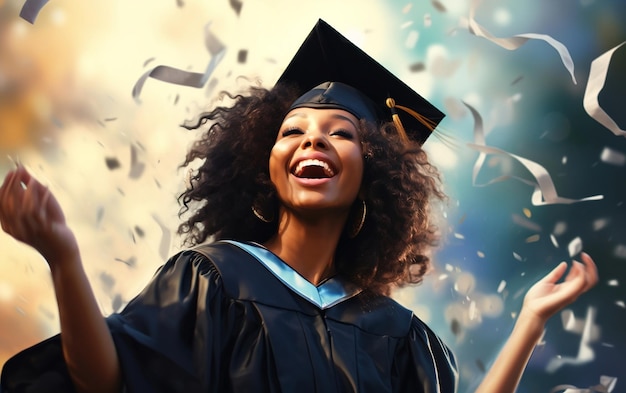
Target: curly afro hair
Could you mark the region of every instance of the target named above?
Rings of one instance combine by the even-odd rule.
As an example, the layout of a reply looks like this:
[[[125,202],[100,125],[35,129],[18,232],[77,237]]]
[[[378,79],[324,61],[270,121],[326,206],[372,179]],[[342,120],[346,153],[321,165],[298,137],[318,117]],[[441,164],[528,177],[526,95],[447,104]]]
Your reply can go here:
[[[188,245],[195,245],[208,240],[230,239],[263,243],[277,233],[277,222],[263,222],[254,215],[251,206],[260,206],[265,211],[278,211],[278,198],[269,176],[268,162],[277,132],[290,105],[299,95],[293,88],[279,85],[270,90],[254,87],[245,95],[226,95],[234,101],[231,107],[220,106],[200,116],[195,128],[207,122],[211,125],[190,148],[181,167],[188,167],[197,159],[203,161],[198,168],[191,171],[189,187],[178,196],[182,207],[178,215],[191,214],[177,229]],[[433,199],[443,199],[438,173],[419,144],[402,142],[392,122],[377,126],[362,120],[359,131],[364,153],[364,173],[362,183],[362,196],[367,206],[367,218],[357,237],[342,236],[336,251],[335,262],[337,272],[347,279],[364,288],[380,293],[388,293],[393,285],[401,285],[420,282],[430,266],[428,251],[438,243],[437,229],[430,220],[430,204]]]

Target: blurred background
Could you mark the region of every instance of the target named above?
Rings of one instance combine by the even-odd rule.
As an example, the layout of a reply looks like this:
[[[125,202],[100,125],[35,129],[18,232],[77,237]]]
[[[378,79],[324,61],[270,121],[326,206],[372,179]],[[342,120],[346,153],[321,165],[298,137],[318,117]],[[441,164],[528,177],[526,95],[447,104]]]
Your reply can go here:
[[[444,237],[431,274],[420,287],[400,289],[394,296],[432,326],[455,351],[460,365],[461,392],[472,391],[490,365],[511,330],[527,288],[561,261],[571,261],[582,249],[593,256],[599,266],[600,284],[551,321],[525,372],[519,392],[564,391],[566,386],[620,392],[626,385],[626,303],[626,206],[626,141],[590,117],[582,106],[586,91],[599,91],[598,106],[625,130],[626,47],[615,49],[606,73],[590,75],[592,61],[626,41],[626,3],[621,0],[507,0],[359,1],[355,0],[303,2],[287,1],[116,0],[81,2],[53,0],[43,6],[33,25],[18,16],[25,1],[0,0],[0,176],[6,174],[19,160],[55,193],[79,239],[87,271],[104,313],[113,313],[139,292],[163,260],[182,247],[182,240],[174,234],[179,222],[176,197],[184,188],[185,172],[177,169],[196,134],[178,126],[218,102],[220,90],[237,91],[252,84],[271,87],[318,18],[324,19],[448,114],[437,135],[424,144],[443,177],[449,200],[437,208]],[[47,265],[36,253],[0,232],[0,364],[20,350],[58,332],[58,317]],[[583,201],[563,203],[548,197],[533,200],[535,176],[523,159],[537,163],[548,173],[559,197]],[[193,87],[150,78],[140,79],[158,66],[168,66],[200,76]],[[475,141],[475,120],[482,121],[484,142],[507,153],[481,155],[466,144]],[[531,33],[527,42],[509,37]]]

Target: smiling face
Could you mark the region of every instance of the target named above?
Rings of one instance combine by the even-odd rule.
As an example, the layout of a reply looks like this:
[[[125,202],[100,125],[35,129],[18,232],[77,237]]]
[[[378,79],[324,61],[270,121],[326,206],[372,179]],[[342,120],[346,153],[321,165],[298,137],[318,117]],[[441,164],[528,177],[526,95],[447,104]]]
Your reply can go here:
[[[347,111],[335,109],[296,108],[287,114],[279,130],[275,144],[272,149],[269,162],[270,178],[277,190],[279,199],[284,207],[296,211],[348,211],[358,194],[363,174],[363,155],[358,130],[358,119]]]

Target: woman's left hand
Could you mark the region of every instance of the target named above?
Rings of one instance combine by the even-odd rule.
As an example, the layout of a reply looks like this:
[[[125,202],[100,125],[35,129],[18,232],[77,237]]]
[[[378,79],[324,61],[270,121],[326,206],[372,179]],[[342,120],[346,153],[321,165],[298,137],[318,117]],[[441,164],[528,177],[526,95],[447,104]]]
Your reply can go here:
[[[572,267],[563,282],[557,283],[567,270],[567,262],[562,262],[554,269],[531,287],[525,296],[521,313],[529,316],[538,318],[541,323],[545,323],[548,319],[568,305],[572,303],[582,294],[598,283],[598,275],[596,266],[592,258],[587,253],[581,253],[582,262],[574,261]]]

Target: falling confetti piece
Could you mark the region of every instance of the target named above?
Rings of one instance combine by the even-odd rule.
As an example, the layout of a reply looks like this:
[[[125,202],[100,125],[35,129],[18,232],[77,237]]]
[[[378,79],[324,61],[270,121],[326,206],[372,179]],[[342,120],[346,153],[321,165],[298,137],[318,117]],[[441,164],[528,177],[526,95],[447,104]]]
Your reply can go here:
[[[516,50],[530,40],[542,40],[554,48],[560,56],[562,62],[568,71],[574,84],[577,84],[574,72],[574,66],[573,61],[566,47],[560,42],[548,35],[530,33],[517,35],[507,38],[499,38],[494,36],[483,27],[476,22],[474,18],[475,14],[475,10],[477,2],[472,2],[470,8],[468,24],[470,33],[490,41],[507,50]]]
[[[106,157],[105,160],[106,165],[109,170],[114,170],[120,167],[121,165],[118,159],[114,157]]]
[[[138,226],[135,226],[134,229],[135,233],[140,237],[144,237],[145,235],[145,233],[143,229]]]
[[[33,25],[35,21],[42,8],[47,4],[49,0],[26,0],[20,12],[19,16]]]
[[[532,214],[530,210],[527,208],[523,208],[523,212],[524,214],[527,218],[531,218]]]
[[[243,5],[243,4],[241,1],[237,0],[229,0],[229,3],[231,7],[235,12],[237,15],[238,16],[240,15]]]
[[[506,281],[504,280],[502,280],[499,285],[497,289],[497,293],[503,293],[501,292],[505,289],[506,285]]]
[[[128,176],[132,179],[136,179],[140,178],[144,171],[145,167],[145,163],[139,162],[138,158],[137,149],[134,145],[131,145],[131,167]]]
[[[423,62],[417,62],[415,63],[414,63],[409,66],[409,70],[412,72],[420,72],[425,70],[425,66]]]
[[[465,239],[464,235],[458,233],[454,233],[454,237],[458,239]]]
[[[559,245],[556,238],[553,234],[550,234],[550,239],[555,248],[559,248]]]
[[[248,51],[244,49],[240,49],[237,56],[237,62],[241,64],[242,64],[246,63],[247,59]]]
[[[535,232],[539,232],[542,230],[541,226],[526,218],[522,216],[516,214],[512,214],[512,218],[514,223],[525,228]]]
[[[440,1],[436,0],[432,0],[431,2],[435,9],[441,12],[447,12],[447,10],[446,8]]]
[[[431,15],[427,13],[427,14],[424,15],[424,19],[423,24],[424,22],[424,27],[426,27],[427,28],[432,26],[432,20]]]
[[[407,4],[403,7],[402,12],[403,14],[407,14],[411,9],[413,5],[412,3],[409,3]]]
[[[615,302],[616,305],[622,308],[626,308],[626,303],[623,301],[619,300]]]
[[[524,77],[521,75],[519,76],[512,81],[511,84],[512,86],[517,84],[518,83],[522,80],[523,80]]]
[[[480,258],[484,258],[485,256],[485,254],[483,252],[479,251],[477,251],[477,256]]]
[[[601,218],[594,220],[592,224],[592,228],[594,231],[598,231],[604,229],[610,223],[610,219],[606,218]]]
[[[617,279],[612,279],[607,282],[607,285],[612,286],[619,286],[619,283]]]
[[[618,166],[623,166],[626,162],[626,155],[620,152],[614,150],[608,147],[604,147],[604,149],[602,150],[600,158],[602,162],[613,165]]]
[[[418,41],[419,37],[419,32],[415,30],[411,30],[413,31],[410,31],[405,42],[405,46],[410,49],[414,48]]]
[[[224,56],[226,51],[225,46],[210,32],[210,23],[205,26],[205,46],[211,56],[211,58],[204,72],[204,73],[191,72],[182,70],[168,66],[160,65],[144,73],[135,84],[132,91],[132,95],[136,102],[140,102],[139,97],[145,83],[148,78],[153,78],[168,83],[191,87],[202,88]]]
[[[599,103],[599,96],[604,86],[608,72],[611,59],[614,52],[626,43],[623,42],[592,61],[587,84],[584,95],[583,102],[584,109],[592,118],[618,136],[626,136],[626,130],[622,130],[619,126],[604,110]]]
[[[168,259],[171,240],[171,234],[169,230],[163,223],[159,217],[155,214],[152,214],[152,218],[156,221],[162,231],[162,235],[159,247],[159,253],[163,260]]]
[[[582,241],[580,237],[575,237],[568,245],[568,252],[570,257],[573,257],[578,254],[582,251],[583,247]]]
[[[539,234],[535,234],[535,235],[530,236],[527,238],[525,240],[526,243],[531,243],[536,242],[540,240],[540,236]]]
[[[619,258],[626,259],[626,245],[622,244],[618,244],[615,248],[613,254],[614,256]]]
[[[554,387],[549,393],[557,393],[563,391],[563,393],[609,393],[613,392],[617,382],[617,378],[609,376],[600,376],[600,384],[586,388],[580,388],[574,385],[564,384],[559,385]]]
[[[514,252],[513,251],[513,255],[515,259],[521,262],[522,261],[523,261],[522,257],[518,254]]]
[[[545,369],[549,373],[553,373],[555,372],[564,365],[580,365],[587,364],[594,360],[595,356],[593,349],[590,345],[592,332],[593,328],[598,329],[594,323],[595,317],[595,308],[589,306],[582,331],[578,352],[576,357],[569,357],[565,356],[552,358]]]

